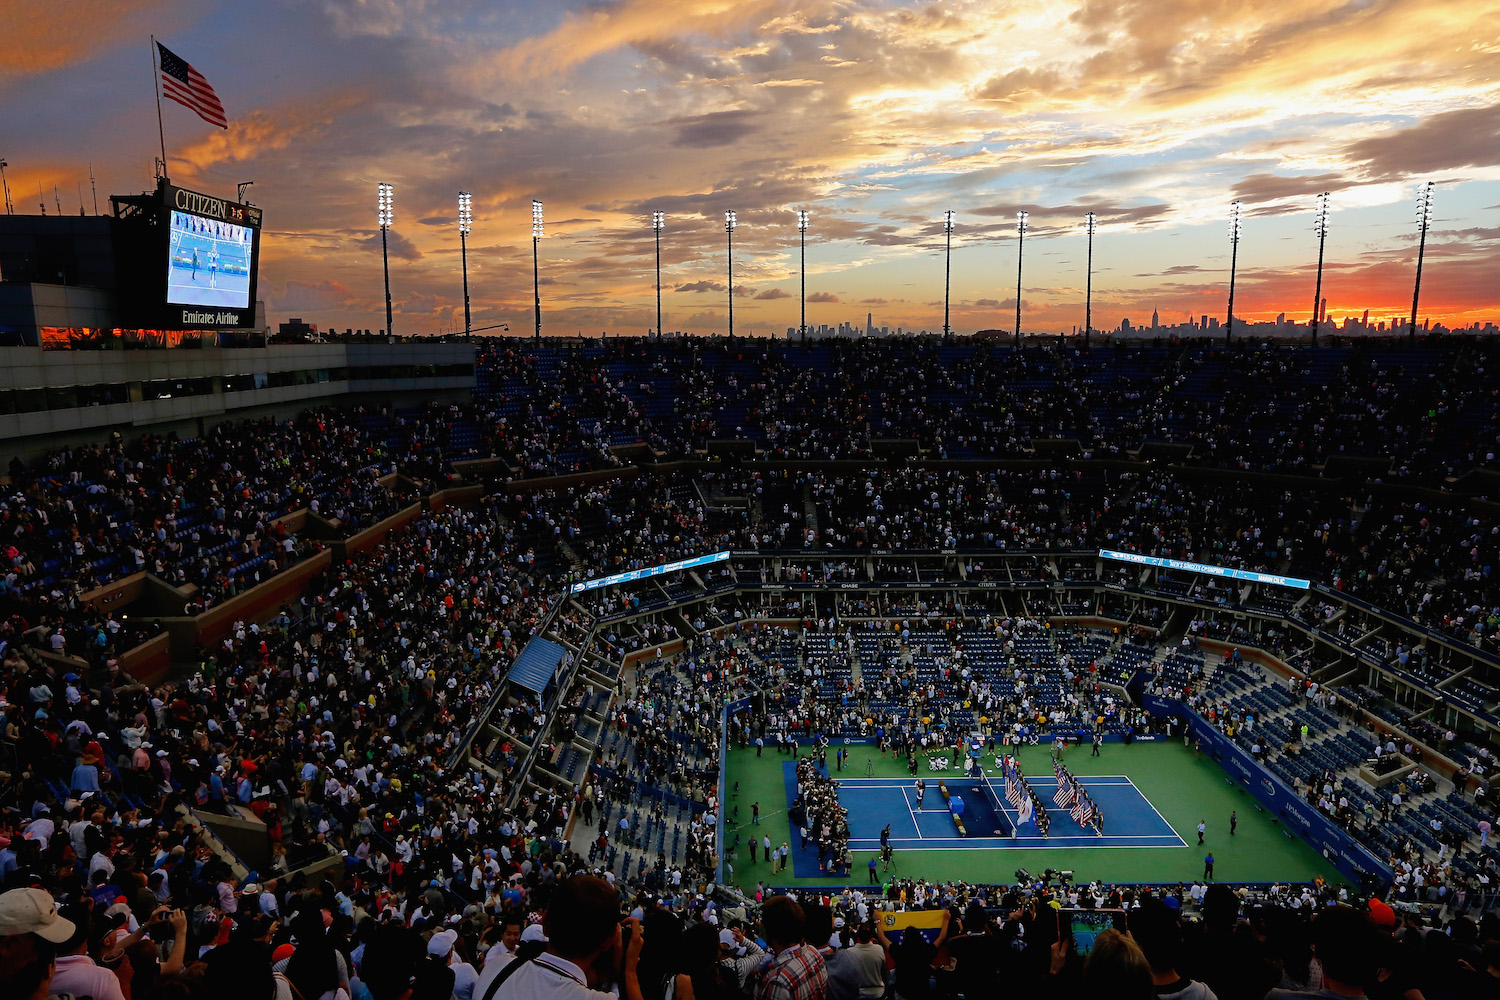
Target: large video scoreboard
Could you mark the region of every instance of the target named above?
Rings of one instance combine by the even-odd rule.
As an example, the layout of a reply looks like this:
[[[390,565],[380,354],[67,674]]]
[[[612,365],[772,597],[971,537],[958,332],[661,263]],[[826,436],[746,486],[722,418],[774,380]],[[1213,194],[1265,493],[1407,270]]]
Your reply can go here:
[[[162,327],[174,329],[234,329],[254,326],[261,225],[261,209],[169,185],[164,185],[161,226],[167,237],[158,272],[164,281]]]

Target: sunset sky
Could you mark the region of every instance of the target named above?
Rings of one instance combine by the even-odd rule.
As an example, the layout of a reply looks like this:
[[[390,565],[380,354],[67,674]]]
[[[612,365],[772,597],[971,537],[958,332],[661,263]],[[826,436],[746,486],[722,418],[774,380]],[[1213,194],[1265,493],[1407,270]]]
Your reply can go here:
[[[384,326],[376,183],[395,185],[391,278],[398,334],[440,333],[463,327],[455,194],[472,191],[475,217],[468,258],[475,327],[508,322],[513,333],[531,332],[530,199],[547,205],[541,265],[545,333],[640,334],[656,324],[651,211],[664,211],[663,302],[667,331],[722,332],[726,313],[724,210],[735,210],[735,332],[779,333],[798,322],[797,208],[811,212],[807,258],[808,322],[942,328],[942,211],[954,209],[953,324],[958,332],[1013,326],[1017,208],[1030,211],[1023,299],[1026,332],[1070,331],[1083,323],[1084,213],[1099,214],[1094,260],[1094,326],[1224,315],[1229,262],[1227,206],[1244,199],[1236,316],[1310,318],[1316,248],[1311,216],[1318,191],[1333,192],[1324,286],[1331,315],[1407,313],[1416,254],[1415,197],[1420,181],[1437,181],[1421,313],[1454,325],[1500,317],[1500,0],[954,0],[916,3],[752,0],[410,0],[53,0],[7,0],[0,77],[0,155],[18,212],[54,211],[54,185],[66,214],[92,208],[90,164],[101,196],[148,190],[158,143],[149,40],[151,33],[208,76],[231,120],[224,133],[172,102],[162,106],[173,182],[231,199],[240,180],[266,215],[260,287],[272,325],[291,316],[342,329]]]

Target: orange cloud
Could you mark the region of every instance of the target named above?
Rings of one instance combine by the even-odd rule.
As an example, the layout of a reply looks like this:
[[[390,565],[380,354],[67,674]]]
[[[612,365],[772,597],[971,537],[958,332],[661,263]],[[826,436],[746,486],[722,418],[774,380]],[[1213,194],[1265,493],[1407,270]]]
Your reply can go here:
[[[142,79],[149,50],[145,39],[153,23],[159,30],[177,19],[168,15],[184,7],[178,0],[55,0],[49,3],[23,2],[8,4],[4,15],[5,55],[0,61],[0,81],[44,73],[84,61],[101,51],[128,43],[141,46]]]

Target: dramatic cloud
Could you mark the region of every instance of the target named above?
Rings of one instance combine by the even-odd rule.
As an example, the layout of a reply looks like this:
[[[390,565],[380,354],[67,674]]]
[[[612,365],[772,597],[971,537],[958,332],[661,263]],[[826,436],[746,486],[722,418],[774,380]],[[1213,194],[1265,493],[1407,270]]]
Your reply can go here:
[[[1367,176],[1382,179],[1393,179],[1415,174],[1424,174],[1468,168],[1497,166],[1497,153],[1500,149],[1500,103],[1486,107],[1462,109],[1433,115],[1413,126],[1350,143],[1343,149],[1347,158],[1362,165]]]
[[[805,271],[809,322],[941,329],[945,279],[959,332],[1006,325],[1016,288],[1016,211],[1030,213],[1023,279],[1027,331],[1066,332],[1083,324],[1083,289],[1091,287],[1096,328],[1151,315],[1223,315],[1228,291],[1227,205],[1244,202],[1236,316],[1303,315],[1313,298],[1312,198],[1329,190],[1333,213],[1324,269],[1331,311],[1398,310],[1415,262],[1411,202],[1418,181],[1438,181],[1422,312],[1459,322],[1492,318],[1500,304],[1500,42],[1500,0],[961,0],[858,4],[849,0],[614,0],[550,5],[506,0],[321,0],[253,5],[214,0],[65,0],[60,5],[11,4],[0,81],[0,128],[12,197],[20,211],[92,210],[91,167],[101,196],[149,189],[159,148],[144,39],[152,31],[209,77],[229,112],[230,130],[215,130],[170,101],[162,109],[169,170],[174,183],[227,197],[243,179],[266,218],[260,289],[273,325],[290,314],[336,328],[383,326],[383,281],[374,201],[377,182],[396,186],[396,225],[390,232],[391,288],[407,332],[451,330],[462,318],[455,193],[473,192],[475,218],[467,255],[474,323],[530,330],[534,248],[549,332],[641,332],[655,324],[658,246],[651,213],[665,212],[659,260],[665,326],[702,332],[726,330],[728,262],[724,212],[735,211],[734,298],[761,334],[798,324]],[[532,247],[531,199],[545,202],[546,235]],[[957,213],[951,241],[941,222],[946,209]],[[811,212],[804,242],[795,210]]]

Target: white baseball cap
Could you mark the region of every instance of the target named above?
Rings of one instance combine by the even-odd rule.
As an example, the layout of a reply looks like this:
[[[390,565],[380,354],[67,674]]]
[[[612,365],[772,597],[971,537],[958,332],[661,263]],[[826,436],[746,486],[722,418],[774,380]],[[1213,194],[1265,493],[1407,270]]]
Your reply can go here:
[[[452,930],[440,930],[432,936],[427,945],[427,953],[432,956],[444,958],[450,954],[458,936],[457,932]]]
[[[54,944],[60,944],[70,939],[75,931],[74,923],[58,914],[55,900],[44,890],[32,888],[17,888],[0,894],[0,938],[33,933]]]

